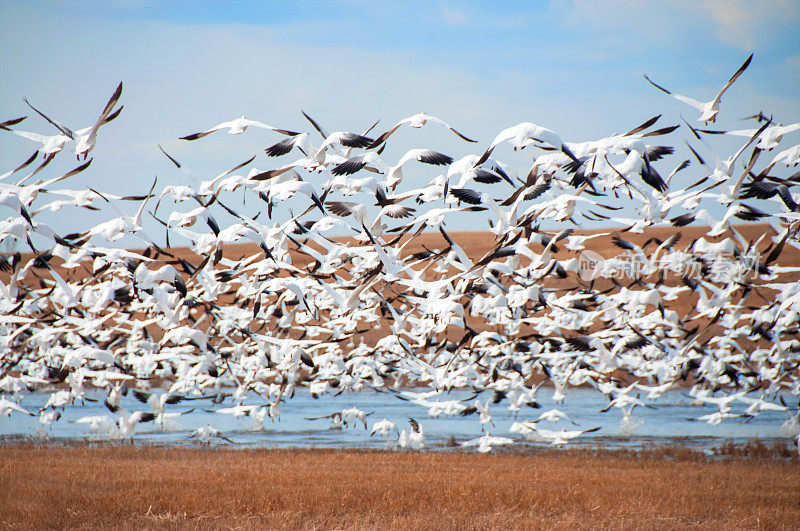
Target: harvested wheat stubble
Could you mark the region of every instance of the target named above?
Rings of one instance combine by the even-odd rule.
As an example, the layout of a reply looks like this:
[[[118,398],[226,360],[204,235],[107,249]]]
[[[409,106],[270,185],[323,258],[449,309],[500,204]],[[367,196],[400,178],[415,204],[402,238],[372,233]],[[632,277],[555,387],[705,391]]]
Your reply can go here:
[[[0,456],[0,525],[20,528],[55,527],[211,527],[443,529],[588,527],[653,528],[792,528],[800,518],[800,467],[793,461],[756,457],[713,460],[691,452],[593,452],[585,450],[547,451],[530,454],[475,455],[457,452],[416,454],[366,451],[186,449],[120,446],[39,448],[23,445],[5,448]]]

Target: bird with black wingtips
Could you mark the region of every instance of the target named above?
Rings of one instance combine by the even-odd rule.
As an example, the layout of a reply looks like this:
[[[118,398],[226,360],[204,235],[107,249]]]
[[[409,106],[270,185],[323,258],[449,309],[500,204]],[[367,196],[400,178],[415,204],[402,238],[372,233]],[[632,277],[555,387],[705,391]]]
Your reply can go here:
[[[277,132],[284,135],[291,136],[296,136],[298,133],[274,127],[259,121],[247,119],[244,115],[235,119],[222,122],[204,131],[187,135],[179,138],[182,140],[193,141],[204,137],[220,130],[227,129],[229,134],[235,135],[244,133],[250,127],[265,129]]]
[[[707,122],[715,122],[719,111],[719,108],[723,95],[747,68],[752,60],[754,54],[751,54],[720,90],[713,99],[707,102],[701,102],[689,97],[674,93],[655,83],[646,74],[642,74],[646,80],[655,87],[679,100],[692,106],[701,112],[698,121]]]
[[[421,449],[425,446],[424,437],[424,431],[422,426],[419,422],[412,418],[409,418],[409,423],[411,426],[411,431],[402,430],[399,435],[397,445],[401,448]]]
[[[402,167],[407,163],[414,160],[431,165],[447,165],[453,162],[452,157],[429,149],[411,149],[404,154],[394,166],[388,166],[376,152],[369,152],[350,158],[334,167],[330,172],[334,175],[351,175],[363,169],[385,175],[385,184],[387,189],[394,189],[403,179]]]
[[[446,122],[434,116],[429,115],[425,113],[419,113],[403,119],[402,119],[386,132],[378,136],[368,147],[370,150],[376,148],[387,141],[388,138],[403,125],[407,124],[413,128],[421,128],[429,122],[441,124],[449,129],[460,138],[468,142],[475,143],[476,141],[469,138],[460,133]]]
[[[58,129],[62,134],[75,142],[74,153],[79,159],[82,156],[84,160],[88,157],[89,152],[95,147],[98,132],[100,127],[115,119],[121,111],[122,107],[113,112],[114,108],[121,97],[123,85],[121,81],[107,103],[94,125],[74,132],[62,124],[52,119],[31,105],[27,99],[24,100],[32,109]]]
[[[551,130],[531,122],[524,122],[517,125],[505,129],[499,133],[475,165],[479,165],[487,160],[497,146],[504,142],[510,142],[514,150],[523,149],[537,141],[548,145],[560,150],[574,161],[578,162],[577,158],[567,146],[555,132]]]

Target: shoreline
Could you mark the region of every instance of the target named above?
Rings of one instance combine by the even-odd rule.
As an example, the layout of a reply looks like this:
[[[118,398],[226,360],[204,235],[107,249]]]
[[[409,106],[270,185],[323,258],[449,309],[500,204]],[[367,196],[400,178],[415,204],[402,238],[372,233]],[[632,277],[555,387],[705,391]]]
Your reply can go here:
[[[553,446],[549,443],[529,441],[521,444],[493,447],[492,454],[525,458],[545,455],[550,456],[588,456],[608,458],[698,460],[703,461],[751,459],[783,461],[800,461],[800,455],[793,437],[776,437],[731,439],[720,437],[718,444],[704,448],[692,445],[690,441],[707,437],[677,436],[669,438],[631,437],[626,446],[612,446],[595,441],[581,441],[562,446]],[[266,444],[228,443],[221,441],[202,443],[187,441],[181,444],[138,440],[131,442],[116,439],[80,437],[39,438],[35,436],[0,436],[0,448],[40,451],[76,450],[83,449],[96,451],[129,449],[143,451],[153,450],[179,453],[196,451],[221,452],[288,452],[382,454],[464,454],[481,455],[472,447],[463,447],[453,440],[445,440],[426,446],[424,450],[408,450],[398,448],[389,444],[383,447],[362,446],[356,443],[339,446],[306,445],[282,446]]]

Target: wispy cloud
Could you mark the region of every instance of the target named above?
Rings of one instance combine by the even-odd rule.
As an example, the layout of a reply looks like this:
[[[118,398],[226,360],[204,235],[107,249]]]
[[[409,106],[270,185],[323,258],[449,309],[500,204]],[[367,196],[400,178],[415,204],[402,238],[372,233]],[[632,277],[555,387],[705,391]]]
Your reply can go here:
[[[759,38],[768,35],[769,29],[779,23],[784,24],[800,20],[800,3],[793,0],[779,0],[772,2],[758,2],[750,0],[704,0],[701,5],[703,10],[711,19],[714,23],[713,32],[720,40],[730,45],[746,50],[751,49],[757,45]]]
[[[449,26],[465,26],[468,22],[468,17],[464,10],[455,7],[449,4],[441,4],[441,13],[444,20]]]

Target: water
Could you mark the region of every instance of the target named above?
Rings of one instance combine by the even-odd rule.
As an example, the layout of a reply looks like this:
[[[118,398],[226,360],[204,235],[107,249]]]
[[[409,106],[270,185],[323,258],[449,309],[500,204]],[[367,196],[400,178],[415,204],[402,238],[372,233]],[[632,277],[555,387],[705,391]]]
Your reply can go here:
[[[417,419],[424,428],[426,447],[441,447],[453,440],[460,443],[482,435],[477,415],[430,418],[424,408],[387,393],[367,391],[313,399],[306,389],[299,389],[293,398],[282,404],[280,419],[265,421],[264,428],[254,429],[254,421],[248,417],[238,419],[230,415],[206,412],[231,405],[229,398],[224,405],[213,405],[210,399],[188,401],[166,407],[166,411],[186,413],[170,421],[169,430],[158,428],[151,422],[138,425],[134,440],[145,443],[175,445],[196,444],[188,436],[197,428],[210,424],[240,447],[274,447],[381,448],[394,447],[397,435],[391,435],[389,441],[377,435],[372,438],[362,424],[344,429],[333,428],[327,419],[308,421],[306,417],[319,417],[354,406],[370,414],[367,419],[370,429],[374,422],[387,418],[397,424],[398,429],[409,429],[408,417]],[[725,419],[717,426],[687,419],[715,412],[715,406],[697,405],[680,391],[669,391],[652,404],[654,409],[635,407],[630,423],[624,424],[619,410],[599,412],[609,402],[594,389],[570,389],[565,401],[560,405],[551,401],[547,390],[541,390],[537,397],[542,409],[523,408],[516,416],[509,411],[505,402],[491,406],[493,422],[488,428],[492,435],[508,436],[518,441],[514,444],[531,444],[508,430],[515,420],[535,420],[541,412],[556,408],[566,413],[580,425],[576,426],[567,421],[553,423],[541,421],[539,427],[554,430],[576,430],[600,426],[600,430],[575,439],[569,445],[588,445],[611,449],[653,444],[682,444],[698,449],[708,449],[727,442],[738,443],[758,440],[765,442],[788,439],[782,426],[788,415],[781,411],[765,411],[750,420]],[[75,422],[80,416],[107,415],[116,420],[103,404],[103,392],[87,392],[86,397],[94,400],[68,407],[62,413],[62,417],[49,428],[40,426],[39,419],[14,412],[10,418],[0,418],[0,441],[24,440],[35,437],[57,440],[106,440],[110,435],[91,431],[88,426]],[[20,404],[31,412],[37,412],[51,395],[39,392],[24,396]],[[120,404],[130,411],[149,410],[129,394]],[[468,390],[454,390],[440,396],[439,400],[466,399],[473,394]],[[732,413],[743,413],[748,405],[735,401]],[[259,404],[264,401],[252,394],[245,404]],[[796,398],[784,395],[787,404],[796,404]],[[480,400],[486,401],[491,394],[485,393]]]

